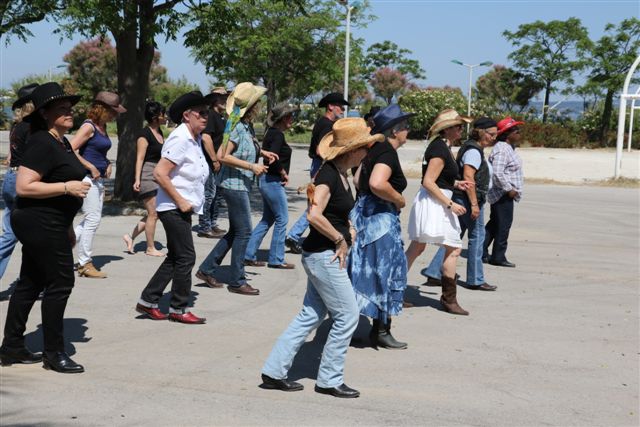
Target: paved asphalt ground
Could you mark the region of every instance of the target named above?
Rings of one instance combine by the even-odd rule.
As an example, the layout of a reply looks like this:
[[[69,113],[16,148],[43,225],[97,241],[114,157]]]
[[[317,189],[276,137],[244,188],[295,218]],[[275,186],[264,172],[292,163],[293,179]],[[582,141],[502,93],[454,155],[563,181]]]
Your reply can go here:
[[[248,267],[252,285],[261,289],[260,297],[248,297],[199,286],[194,278],[194,313],[208,317],[207,325],[191,326],[141,319],[133,309],[140,293],[161,260],[143,255],[144,245],[138,242],[136,255],[125,254],[121,235],[133,227],[136,217],[104,216],[95,241],[95,263],[110,275],[104,280],[78,278],[67,309],[65,325],[69,353],[87,369],[82,375],[65,375],[43,370],[40,364],[0,368],[0,425],[104,426],[193,425],[319,425],[638,426],[639,336],[638,298],[639,270],[639,193],[637,189],[577,186],[527,185],[524,200],[517,206],[508,254],[516,269],[486,266],[487,281],[500,287],[495,293],[459,289],[459,301],[472,315],[460,318],[440,311],[438,288],[424,287],[418,270],[429,261],[433,248],[420,258],[410,273],[407,299],[415,304],[394,321],[393,335],[410,344],[405,351],[374,350],[367,345],[368,322],[363,318],[347,355],[346,383],[362,392],[360,399],[342,400],[315,393],[313,387],[322,345],[330,325],[328,320],[308,340],[295,361],[289,377],[304,383],[305,391],[290,393],[259,389],[261,367],[274,342],[300,308],[307,281],[298,256],[287,254],[287,261],[297,264],[293,272]],[[28,324],[27,343],[32,350],[42,350],[40,315],[37,302]],[[295,150],[291,186],[303,184],[307,160],[303,150]],[[21,253],[16,250],[2,284],[3,290],[18,274]],[[195,237],[198,264],[216,242]],[[304,207],[304,199],[291,192],[290,225]],[[420,183],[413,178],[405,194],[409,205]],[[254,223],[259,219],[261,204],[254,194]],[[4,326],[7,302],[0,303],[0,327]],[[161,226],[156,236],[159,244],[166,241]],[[465,259],[457,265],[464,279]],[[261,245],[266,255],[270,234]],[[408,208],[403,211],[403,224],[407,224]]]

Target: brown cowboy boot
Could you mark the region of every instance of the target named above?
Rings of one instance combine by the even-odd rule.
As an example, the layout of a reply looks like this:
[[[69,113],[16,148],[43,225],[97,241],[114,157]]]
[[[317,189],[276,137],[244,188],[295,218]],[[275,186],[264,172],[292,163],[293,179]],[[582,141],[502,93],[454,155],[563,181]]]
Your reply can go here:
[[[82,266],[79,266],[77,270],[79,277],[96,278],[106,278],[107,276],[106,274],[98,270],[92,263],[93,262],[89,262]]]
[[[458,303],[456,298],[457,288],[457,284],[455,279],[448,277],[443,275],[441,280],[442,282],[442,295],[440,301],[446,311],[453,314],[462,315],[467,315],[470,313],[463,309]]]

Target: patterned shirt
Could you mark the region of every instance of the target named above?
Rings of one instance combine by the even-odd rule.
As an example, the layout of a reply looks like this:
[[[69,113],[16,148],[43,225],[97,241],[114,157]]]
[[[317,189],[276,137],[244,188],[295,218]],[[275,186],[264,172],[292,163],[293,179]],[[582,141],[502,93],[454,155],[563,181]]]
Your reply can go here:
[[[250,163],[256,163],[258,151],[257,152],[255,137],[252,129],[250,125],[240,121],[230,133],[229,140],[235,147],[232,152],[233,156],[238,159],[246,161]],[[227,189],[239,191],[250,191],[253,183],[254,173],[250,170],[241,169],[227,165],[223,165],[218,175],[217,185]]]
[[[522,198],[523,180],[523,175],[522,160],[511,145],[503,141],[496,143],[489,157],[489,161],[493,169],[492,186],[487,195],[487,201],[491,204],[495,203],[506,193],[512,190],[518,191],[514,200],[518,201]]]

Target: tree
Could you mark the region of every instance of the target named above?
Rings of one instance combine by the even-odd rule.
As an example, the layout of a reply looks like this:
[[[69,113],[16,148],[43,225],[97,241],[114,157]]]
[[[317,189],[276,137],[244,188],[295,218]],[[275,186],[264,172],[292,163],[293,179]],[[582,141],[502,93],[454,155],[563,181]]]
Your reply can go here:
[[[14,36],[25,42],[28,36],[33,36],[26,25],[44,20],[50,13],[61,9],[60,2],[55,0],[5,0],[0,2],[0,38],[6,36],[5,43],[9,43],[10,36]]]
[[[388,67],[382,67],[374,72],[370,80],[370,83],[375,93],[382,98],[389,104],[391,103],[393,98],[407,88],[408,80],[406,76],[399,71]]]
[[[186,77],[183,76],[176,80],[168,78],[161,82],[151,87],[149,98],[160,103],[166,107],[168,107],[176,98],[185,93],[200,89],[196,84],[188,82]]]
[[[543,122],[547,121],[550,94],[555,90],[554,84],[564,82],[568,84],[573,84],[573,73],[584,68],[583,56],[590,43],[586,29],[578,18],[570,18],[565,21],[554,20],[547,23],[541,21],[520,25],[517,31],[513,32],[507,30],[502,33],[514,46],[519,48],[510,54],[509,58],[513,61],[517,70],[528,75],[544,85],[545,93],[543,111]]]
[[[466,112],[467,102],[459,88],[446,87],[442,88],[429,87],[425,89],[416,90],[406,93],[397,101],[404,111],[417,114],[409,120],[411,128],[410,136],[417,138],[425,138],[428,130],[433,123],[438,113],[443,110],[448,108],[452,108],[459,112]]]
[[[623,20],[617,27],[609,23],[605,28],[606,34],[595,43],[589,53],[589,63],[591,67],[586,86],[588,86],[582,91],[591,92],[598,89],[604,92],[605,96],[599,128],[596,137],[606,146],[612,116],[614,95],[621,89],[628,71],[631,65],[640,51],[640,21],[637,17]]]
[[[521,73],[502,65],[495,65],[490,71],[479,77],[476,83],[476,96],[478,101],[495,108],[497,112],[501,113],[514,112],[522,112],[529,102],[543,87],[539,82],[535,80],[530,76]]]
[[[268,104],[269,108],[279,99],[294,98],[303,99],[315,92],[324,90],[342,80],[344,36],[339,31],[341,20],[335,5],[323,0],[301,0],[302,9],[294,8],[286,2],[276,2],[269,0],[240,0],[226,3],[226,12],[220,13],[220,4],[213,3],[198,10],[196,15],[197,25],[186,34],[185,44],[191,48],[196,59],[202,62],[214,77],[223,81],[250,81],[263,84],[267,88]],[[353,17],[355,26],[366,16],[359,7]],[[358,39],[352,42],[353,51],[358,50]],[[213,36],[209,36],[211,27],[218,32]],[[353,70],[357,65],[354,60],[349,66]]]
[[[385,67],[392,68],[404,75],[408,79],[426,79],[425,71],[420,67],[419,61],[407,57],[413,53],[410,49],[399,48],[397,44],[385,39],[382,43],[376,43],[370,46],[367,50],[367,54],[365,60],[369,67],[369,73],[372,75],[380,69]]]

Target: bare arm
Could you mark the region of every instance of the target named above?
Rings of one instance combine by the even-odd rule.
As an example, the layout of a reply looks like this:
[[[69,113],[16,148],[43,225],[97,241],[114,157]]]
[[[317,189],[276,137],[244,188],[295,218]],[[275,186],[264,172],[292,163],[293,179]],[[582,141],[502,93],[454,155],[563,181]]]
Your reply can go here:
[[[252,171],[256,175],[260,175],[264,173],[268,170],[268,167],[260,164],[254,163],[239,159],[231,154],[236,146],[235,142],[230,141],[226,146],[221,146],[218,152],[218,158],[220,162],[224,165],[232,167],[239,169],[243,169]]]
[[[205,151],[211,160],[213,165],[214,171],[217,172],[220,168],[220,164],[218,160],[211,136],[206,133],[201,133],[202,141],[202,145]]]
[[[85,168],[90,171],[91,175],[93,179],[98,178],[100,174],[96,167],[91,163],[84,159],[79,153],[79,149],[93,136],[94,132],[93,126],[87,123],[84,123],[72,138],[70,144],[75,152],[78,159]]]
[[[177,190],[171,181],[169,174],[176,166],[173,162],[165,158],[161,158],[154,170],[153,175],[159,186],[169,195],[181,212],[189,212],[193,210],[193,207],[190,202],[183,198]]]
[[[446,207],[449,207],[457,215],[463,215],[467,210],[462,206],[454,202],[444,195],[436,183],[438,177],[444,168],[445,163],[443,158],[435,157],[429,160],[426,172],[422,182],[423,187],[437,200]]]
[[[475,184],[475,178],[476,170],[472,165],[465,164],[463,167],[463,176],[464,180],[474,184],[469,186],[466,190],[466,192],[471,204],[471,218],[475,220],[478,218],[480,210],[479,208],[476,191]]]
[[[369,186],[373,194],[386,201],[393,203],[399,211],[405,206],[405,199],[400,193],[393,188],[389,181],[393,170],[388,165],[381,163],[377,163],[374,167],[369,180]]]
[[[314,198],[314,202],[309,208],[307,216],[310,224],[319,232],[330,240],[334,242],[342,239],[336,248],[336,254],[332,261],[338,258],[340,261],[340,268],[345,268],[346,264],[346,257],[348,249],[344,236],[330,223],[323,213],[330,199],[331,195],[329,187],[325,183],[315,187]]]
[[[144,158],[148,147],[148,142],[145,137],[140,137],[137,139],[136,150],[135,177],[133,187],[134,191],[140,191],[140,184],[142,168],[144,162]]]
[[[81,181],[71,181],[55,183],[46,183],[41,181],[42,177],[38,172],[24,166],[20,166],[16,178],[16,192],[18,196],[27,198],[40,199],[55,197],[67,194],[78,197],[86,197],[86,194],[91,185],[90,183]]]

